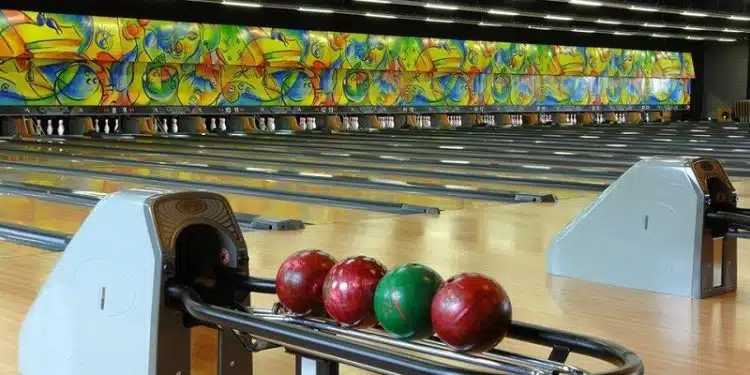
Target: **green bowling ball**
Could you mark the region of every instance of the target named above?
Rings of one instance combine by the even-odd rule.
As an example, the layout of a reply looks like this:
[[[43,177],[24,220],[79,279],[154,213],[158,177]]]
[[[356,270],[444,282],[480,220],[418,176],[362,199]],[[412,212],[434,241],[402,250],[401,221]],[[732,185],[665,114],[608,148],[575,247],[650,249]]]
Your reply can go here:
[[[381,279],[376,289],[374,297],[374,306],[376,317],[382,327],[389,333],[397,338],[407,340],[421,339],[431,336],[433,332],[430,313],[432,299],[437,290],[443,283],[442,277],[429,267],[419,264],[405,264],[392,269]]]

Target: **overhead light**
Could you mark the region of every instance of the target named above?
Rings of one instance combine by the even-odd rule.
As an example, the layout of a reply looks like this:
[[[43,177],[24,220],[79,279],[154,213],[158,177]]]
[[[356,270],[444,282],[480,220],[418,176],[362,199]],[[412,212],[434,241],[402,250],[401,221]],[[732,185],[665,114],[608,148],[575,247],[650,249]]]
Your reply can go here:
[[[721,42],[736,42],[736,39],[728,38],[718,38],[717,40]]]
[[[680,14],[684,16],[697,17],[706,17],[708,16],[706,13],[698,12],[684,11],[680,13]]]
[[[355,0],[353,1],[362,2],[370,3],[385,4],[391,4],[391,1],[389,0]]]
[[[691,36],[687,36],[686,39],[691,40],[704,40],[704,38],[702,37]]]
[[[750,17],[741,16],[737,16],[733,15],[729,17],[728,18],[728,19],[736,21],[750,21]]]
[[[262,5],[258,3],[241,2],[237,1],[229,1],[225,0],[221,2],[222,5],[235,6],[241,7],[258,8],[262,7]]]
[[[540,30],[547,31],[552,29],[548,27],[534,26],[528,26],[529,29]]]
[[[387,14],[375,13],[371,13],[369,12],[365,14],[367,17],[380,18],[389,19],[393,19],[397,18],[396,16]]]
[[[626,32],[616,31],[612,33],[614,34],[612,35],[627,36],[632,35],[632,33]]]
[[[445,23],[452,23],[455,21],[448,19],[431,18],[427,18],[424,20],[428,22]]]
[[[662,24],[644,23],[643,25],[644,27],[657,28],[663,28],[666,26]]]
[[[723,32],[732,33],[742,33],[742,31],[741,30],[731,29],[726,28],[722,30]]]
[[[685,30],[700,31],[706,30],[705,29],[705,28],[690,26],[686,26],[682,28]]]
[[[481,22],[477,25],[482,26],[498,27],[502,27],[504,25],[500,24],[494,23]]]
[[[601,24],[618,25],[622,23],[620,21],[610,20],[601,19],[597,19],[596,22]]]
[[[499,10],[491,9],[487,12],[490,14],[497,15],[511,16],[515,16],[519,15],[519,13],[511,11]]]
[[[301,7],[297,10],[304,12],[320,13],[324,13],[329,14],[334,13],[334,11],[329,9],[319,8]]]
[[[423,5],[427,8],[434,9],[445,10],[454,11],[459,9],[459,7],[454,5],[440,4],[431,3],[427,3]]]
[[[629,9],[634,11],[651,12],[658,12],[659,10],[658,8],[648,7],[639,6],[631,5],[629,8]]]
[[[593,6],[598,7],[603,5],[602,3],[598,1],[584,0],[570,0],[569,2],[570,4],[588,6]]]
[[[651,37],[658,38],[666,38],[669,36],[662,34],[653,33],[652,35],[651,33]]]
[[[581,33],[595,33],[595,31],[594,30],[586,29],[579,29],[575,28],[571,30],[574,32]]]
[[[545,15],[545,19],[553,20],[566,21],[572,21],[573,19],[572,17],[564,16],[549,15]]]

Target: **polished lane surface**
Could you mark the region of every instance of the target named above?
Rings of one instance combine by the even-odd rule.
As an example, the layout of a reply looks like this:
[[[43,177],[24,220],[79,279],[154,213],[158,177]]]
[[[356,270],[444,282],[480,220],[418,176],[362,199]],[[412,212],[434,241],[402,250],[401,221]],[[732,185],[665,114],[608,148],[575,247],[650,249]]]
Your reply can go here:
[[[134,176],[150,178],[165,178],[188,182],[197,182],[219,184],[230,187],[269,189],[281,192],[293,192],[359,199],[375,202],[382,202],[420,206],[435,207],[445,210],[475,207],[501,203],[496,201],[479,201],[396,191],[355,188],[348,188],[336,186],[255,178],[249,178],[210,173],[196,173],[192,172],[149,167],[117,166],[110,163],[87,162],[73,159],[29,156],[23,158],[22,162],[28,164],[40,164],[57,168],[72,168],[80,170],[110,173],[119,173]],[[0,153],[0,161],[19,161],[19,156]]]
[[[154,144],[147,139],[136,141],[125,139],[114,141],[93,140],[80,138],[72,138],[64,139],[55,138],[36,140],[32,143],[45,144],[53,146],[57,144],[84,145],[95,147],[114,148],[124,150],[147,150],[172,155],[178,161],[182,156],[203,155],[212,157],[243,158],[247,160],[261,158],[281,161],[286,160],[305,163],[321,160],[327,164],[373,166],[386,166],[390,168],[417,169],[443,172],[481,174],[497,176],[527,172],[539,176],[576,175],[574,177],[614,179],[633,163],[621,162],[613,166],[607,166],[596,160],[592,165],[578,166],[572,163],[567,163],[562,159],[568,152],[559,152],[550,160],[518,160],[533,158],[528,150],[518,150],[508,157],[499,160],[459,157],[447,149],[442,157],[423,157],[400,154],[396,152],[357,152],[293,150],[286,150],[280,147],[261,147],[245,148],[232,145],[216,145],[209,147],[205,145],[195,145],[186,152],[186,146],[174,145]]]
[[[297,219],[309,223],[317,224],[366,220],[393,216],[388,214],[375,212],[287,201],[249,197],[230,194],[225,194],[235,212],[258,215],[271,219]],[[39,172],[27,171],[16,168],[0,168],[0,174],[2,180],[71,189],[80,192],[111,193],[124,189],[143,188],[154,187],[152,185],[108,180]],[[31,226],[31,222],[18,222],[25,212],[38,214],[29,217],[32,221],[41,218],[47,218],[40,221],[44,229],[54,230],[56,217],[60,215],[55,212],[88,212],[89,208],[64,205],[65,210],[52,210],[54,215],[45,214],[48,205],[54,205],[53,203],[16,197],[12,197],[15,204],[26,205],[16,210],[0,210],[0,220],[8,220],[12,219],[17,223]],[[190,175],[195,180],[200,180],[202,176]],[[58,204],[54,207],[62,206]]]
[[[352,177],[365,179],[373,182],[407,187],[414,183],[424,183],[443,187],[447,189],[470,191],[470,190],[483,189],[498,191],[516,191],[527,193],[545,194],[552,192],[560,198],[578,196],[582,195],[580,189],[567,189],[557,186],[544,186],[554,181],[536,177],[530,174],[515,174],[520,178],[533,179],[532,181],[520,183],[489,181],[462,180],[454,178],[441,178],[397,175],[383,172],[365,171],[354,167],[344,170],[331,170],[321,166],[296,167],[292,165],[283,166],[259,163],[240,163],[221,160],[213,160],[206,157],[192,156],[182,156],[179,161],[170,160],[169,156],[155,150],[151,153],[131,153],[108,149],[77,147],[62,145],[39,150],[38,145],[13,147],[5,146],[9,149],[50,152],[75,158],[82,156],[114,158],[124,160],[157,163],[165,163],[171,167],[184,168],[204,168],[210,171],[215,171],[219,168],[228,168],[240,173],[270,173],[272,178],[282,172],[289,175],[312,176]],[[581,182],[593,184],[599,186],[605,186],[612,180],[596,179],[577,179],[570,177],[565,178],[561,176],[555,181]],[[590,191],[595,188],[585,188]]]

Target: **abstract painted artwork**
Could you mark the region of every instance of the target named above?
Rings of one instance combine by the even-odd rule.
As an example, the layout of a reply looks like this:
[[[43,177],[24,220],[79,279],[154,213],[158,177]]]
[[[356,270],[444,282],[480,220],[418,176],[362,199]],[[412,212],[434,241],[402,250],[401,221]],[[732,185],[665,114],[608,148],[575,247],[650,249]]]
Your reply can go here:
[[[536,105],[684,105],[690,102],[690,81],[695,75],[691,55],[687,53],[420,38],[250,27],[2,10],[0,14],[0,105],[49,106],[60,105],[83,106],[429,106]]]

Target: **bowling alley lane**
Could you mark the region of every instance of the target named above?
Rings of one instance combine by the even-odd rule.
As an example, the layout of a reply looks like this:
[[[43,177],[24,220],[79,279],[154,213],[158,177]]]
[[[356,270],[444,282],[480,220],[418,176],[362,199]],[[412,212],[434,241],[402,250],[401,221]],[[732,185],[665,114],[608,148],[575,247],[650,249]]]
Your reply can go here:
[[[4,207],[0,212],[0,221],[64,233],[74,233],[88,214],[90,210],[88,207],[84,207],[57,203],[18,196],[8,195],[0,195],[0,207]]]
[[[308,223],[320,224],[364,220],[388,217],[393,215],[382,213],[286,201],[241,196],[225,194],[235,212],[258,215],[271,219],[297,219]],[[0,220],[13,222],[24,225],[31,225],[52,230],[66,230],[72,233],[85,215],[89,212],[88,208],[44,202],[36,200],[9,196],[1,196],[4,200],[0,204],[7,202],[15,204],[11,210],[1,210]],[[67,175],[27,171],[17,168],[3,168],[1,174],[3,181],[18,182],[70,189],[80,192],[111,193],[125,189],[153,187],[149,185]],[[56,223],[66,219],[72,222],[71,226],[62,228]],[[25,209],[31,213],[24,213]]]
[[[564,175],[618,174],[623,172],[626,167],[620,166],[611,167],[603,166],[577,166],[573,163],[568,164],[560,163],[567,153],[559,151],[558,158],[554,164],[542,161],[516,161],[511,158],[498,162],[485,160],[469,159],[457,156],[447,155],[443,158],[426,158],[386,154],[366,155],[338,152],[311,152],[305,151],[293,152],[280,149],[260,147],[249,150],[194,148],[164,145],[154,145],[140,142],[122,141],[110,142],[98,140],[72,138],[62,141],[39,141],[31,144],[50,145],[46,150],[58,150],[60,145],[87,146],[100,150],[115,149],[123,151],[134,150],[141,152],[154,152],[166,155],[171,160],[180,160],[184,157],[203,156],[214,158],[220,157],[241,163],[255,163],[259,161],[290,162],[318,166],[331,165],[347,167],[373,167],[395,169],[467,174],[482,176],[530,178],[565,180]],[[574,180],[587,182],[583,177],[576,176]],[[588,181],[595,183],[603,182],[590,177]]]
[[[199,173],[175,170],[164,168],[149,168],[122,166],[118,166],[111,162],[104,163],[86,162],[80,160],[32,156],[20,158],[16,155],[0,154],[0,160],[7,161],[21,161],[63,168],[70,168],[111,173],[118,173],[142,177],[169,178],[189,182],[197,182],[221,184],[227,186],[266,189],[276,190],[280,192],[297,192],[358,199],[370,201],[435,207],[445,210],[475,207],[501,203],[496,201],[480,201],[398,191],[343,187],[319,184],[283,181],[270,179],[239,177],[214,173]]]
[[[271,154],[279,152],[293,152],[301,155],[311,152],[334,154],[347,154],[347,156],[396,157],[408,158],[412,160],[437,160],[449,158],[458,158],[477,161],[501,161],[505,163],[522,162],[527,163],[531,160],[539,161],[560,162],[561,155],[551,151],[546,153],[526,150],[519,148],[498,148],[491,151],[467,151],[456,149],[427,149],[387,146],[370,147],[358,144],[340,145],[326,145],[288,141],[269,144],[260,140],[256,141],[234,141],[211,136],[212,137],[173,137],[169,138],[151,137],[121,138],[125,140],[146,144],[174,146],[184,148],[211,150],[218,153],[226,150],[249,151],[262,151]],[[622,160],[622,156],[608,154],[604,152],[595,150],[565,156],[572,164],[591,165],[609,164],[621,166],[626,168],[632,165],[632,161]]]
[[[514,191],[543,194],[553,192],[561,199],[581,196],[581,190],[545,187],[544,184],[553,181],[587,182],[605,185],[611,181],[602,179],[576,179],[559,176],[555,179],[541,178],[530,173],[524,174],[518,173],[507,177],[532,179],[539,184],[508,183],[493,181],[460,180],[455,178],[418,176],[405,176],[396,174],[380,173],[373,171],[364,171],[352,165],[346,170],[337,169],[333,170],[322,167],[285,165],[283,166],[259,163],[242,163],[218,160],[198,156],[194,157],[181,156],[179,161],[172,160],[166,155],[155,152],[151,153],[130,153],[113,150],[107,150],[70,147],[63,145],[55,148],[58,152],[97,157],[103,157],[134,161],[141,161],[159,163],[173,163],[177,166],[182,165],[186,167],[200,167],[205,165],[208,170],[219,167],[258,172],[271,173],[286,172],[303,176],[315,176],[330,175],[334,177],[348,177],[365,178],[374,182],[398,185],[407,185],[411,183],[424,183],[441,186],[451,189],[462,189],[466,190],[479,189]],[[28,150],[37,148],[32,146],[17,148]]]

